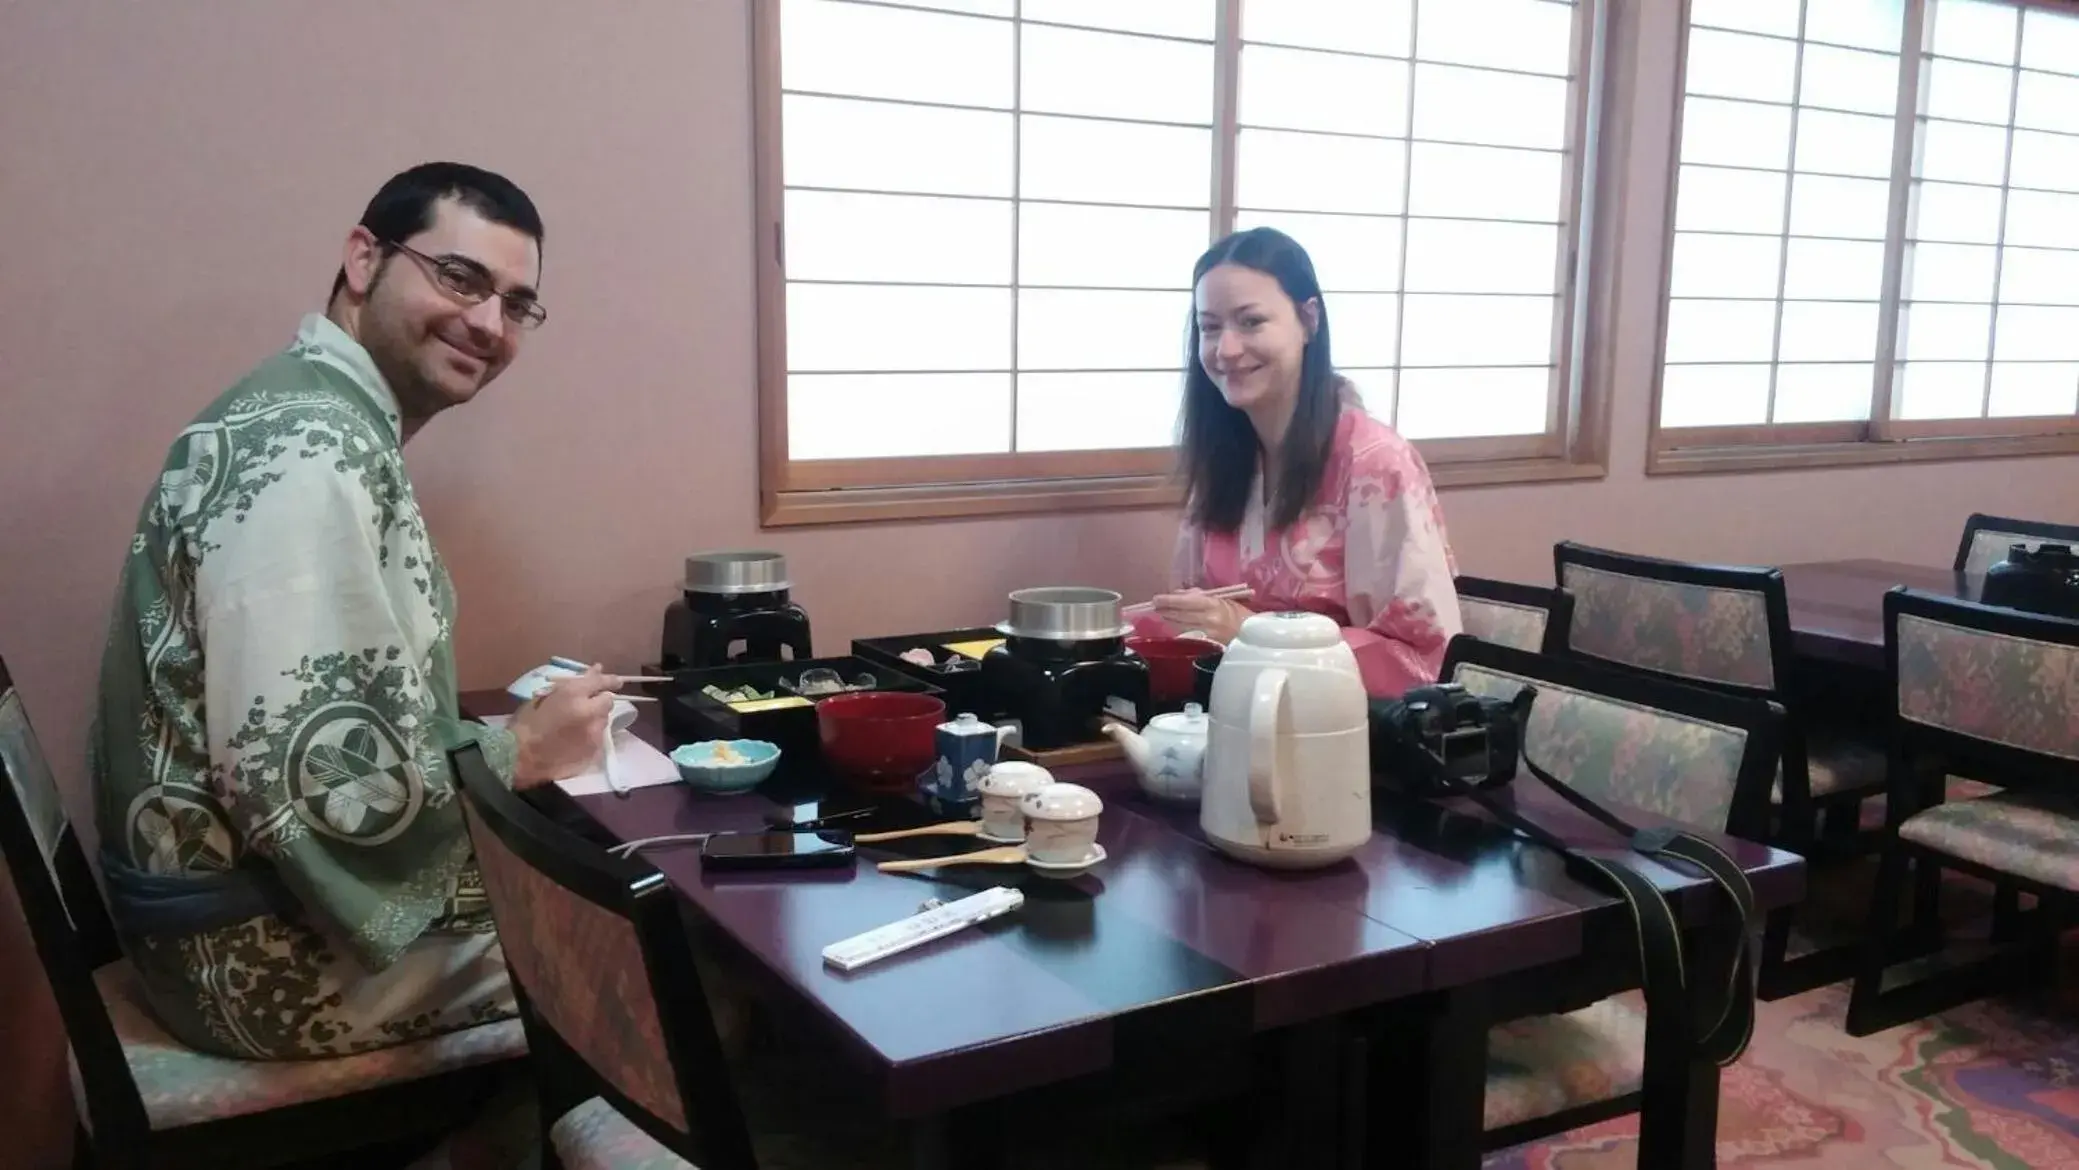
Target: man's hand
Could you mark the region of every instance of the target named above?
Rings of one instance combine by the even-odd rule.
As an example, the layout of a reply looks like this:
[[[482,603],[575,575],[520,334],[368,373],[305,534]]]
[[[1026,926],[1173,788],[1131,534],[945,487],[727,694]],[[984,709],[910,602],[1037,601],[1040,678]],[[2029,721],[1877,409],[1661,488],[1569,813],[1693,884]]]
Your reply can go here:
[[[515,736],[517,755],[513,782],[516,789],[532,788],[580,774],[601,758],[615,691],[622,682],[618,676],[605,674],[596,664],[581,675],[556,680],[520,708],[509,725]]]
[[[1199,631],[1224,645],[1232,641],[1238,634],[1240,625],[1254,612],[1238,602],[1209,596],[1197,588],[1171,593],[1160,594],[1151,599],[1156,614],[1180,631]]]

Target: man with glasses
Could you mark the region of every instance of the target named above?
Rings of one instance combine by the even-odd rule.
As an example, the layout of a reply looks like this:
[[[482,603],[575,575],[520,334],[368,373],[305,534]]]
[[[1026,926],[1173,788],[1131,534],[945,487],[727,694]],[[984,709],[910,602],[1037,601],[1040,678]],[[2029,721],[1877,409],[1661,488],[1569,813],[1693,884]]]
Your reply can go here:
[[[514,1003],[446,760],[447,749],[473,739],[517,788],[548,783],[592,767],[603,744],[615,679],[593,670],[522,710],[505,730],[462,721],[451,649],[455,597],[408,480],[401,448],[433,416],[471,399],[506,368],[545,313],[538,299],[543,228],[531,200],[506,178],[469,166],[431,162],[391,178],[349,234],[326,312],[305,317],[294,341],[226,392],[178,437],[144,506],[115,601],[91,752],[101,849],[113,916],[159,1020],[183,1043],[227,1056],[265,1060],[334,1055],[387,1046],[513,1014]]]

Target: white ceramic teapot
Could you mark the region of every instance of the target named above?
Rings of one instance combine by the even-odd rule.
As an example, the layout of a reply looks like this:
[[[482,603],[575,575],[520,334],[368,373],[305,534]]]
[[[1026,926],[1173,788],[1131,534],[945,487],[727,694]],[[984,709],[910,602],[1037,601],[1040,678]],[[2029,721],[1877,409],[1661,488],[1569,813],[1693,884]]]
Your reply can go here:
[[[1202,707],[1188,702],[1183,711],[1157,715],[1139,734],[1120,722],[1109,722],[1103,730],[1121,745],[1139,776],[1142,787],[1150,796],[1166,800],[1190,801],[1199,799],[1202,781],[1201,769],[1211,724]]]
[[[1338,862],[1364,845],[1372,835],[1367,695],[1355,658],[1334,621],[1317,613],[1259,613],[1246,619],[1215,672],[1201,806],[1201,827],[1213,845],[1238,859],[1275,868],[1312,868]]]

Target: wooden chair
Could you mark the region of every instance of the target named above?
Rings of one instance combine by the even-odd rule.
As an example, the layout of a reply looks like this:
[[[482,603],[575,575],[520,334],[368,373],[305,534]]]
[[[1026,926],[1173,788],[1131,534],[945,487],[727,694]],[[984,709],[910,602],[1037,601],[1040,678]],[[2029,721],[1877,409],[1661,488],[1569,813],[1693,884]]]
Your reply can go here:
[[[1509,699],[1527,685],[1539,692],[1525,734],[1525,753],[1575,790],[1611,807],[1636,809],[1699,828],[1745,836],[1766,827],[1782,722],[1781,709],[1769,703],[1459,637],[1449,646],[1441,674],[1477,694]],[[1582,987],[1556,987],[1544,973],[1532,972],[1491,1004],[1481,1146],[1491,1152],[1629,1113],[1641,1113],[1640,1166],[1706,1165],[1715,1141],[1718,1067],[1686,1050],[1682,1025],[1648,1019],[1641,994],[1617,989],[1637,984],[1636,962],[1621,958]]]
[[[2047,971],[2058,928],[2079,908],[2079,662],[2079,621],[1976,604],[1900,588],[1885,596],[1887,667],[1894,708],[1891,780],[1878,878],[1847,1018],[1847,1031],[1860,1036],[1939,1011]],[[1885,990],[1885,975],[1897,952],[1891,944],[1911,864],[1924,888],[1938,892],[1940,870],[1954,870],[2033,896],[2038,906],[2027,919],[2009,914],[1990,955]],[[1999,785],[1992,794],[1968,799],[1948,798],[1951,775]],[[1917,914],[1933,927],[1932,906]]]
[[[1563,590],[1460,575],[1455,582],[1465,634],[1519,649],[1550,654],[1564,653],[1573,611],[1573,597]]]
[[[710,999],[678,896],[651,865],[616,857],[585,841],[515,794],[493,774],[476,744],[450,753],[463,794],[464,813],[533,1049],[549,1145],[566,1170],[672,1169],[734,1170],[784,1164],[822,1165],[816,1139],[835,1144],[839,1136],[825,1131],[789,1149],[772,1133],[755,1133],[745,1110],[747,1088],[734,1073],[711,1014]]]
[[[1793,686],[1796,666],[1783,576],[1775,568],[1706,566],[1596,549],[1565,541],[1555,547],[1556,575],[1575,603],[1568,641],[1568,653],[1656,677],[1773,701],[1786,711],[1774,828],[1762,837],[1818,862],[1865,853],[1877,843],[1859,830],[1862,802],[1884,792],[1885,758],[1881,748],[1853,736],[1820,729]],[[1793,960],[1788,955],[1796,909],[1771,913],[1764,941],[1760,982],[1762,998],[1775,999],[1845,978],[1854,973],[1855,944],[1822,947]]]
[[[2079,545],[2079,525],[2072,525],[1974,514],[1967,520],[1954,562],[1955,571],[1980,574],[2006,558],[2012,545],[2021,544],[2033,549],[2047,542]]]
[[[354,1056],[296,1061],[244,1061],[198,1052],[175,1042],[150,1016],[136,974],[122,955],[108,913],[6,665],[0,662],[0,847],[71,1045],[75,1103],[82,1122],[76,1138],[75,1165],[142,1170],[146,1167],[269,1167],[358,1151],[354,1165],[400,1162],[398,1151],[371,1149],[417,1138],[428,1144],[486,1101],[525,1053],[521,1023],[511,1019]]]

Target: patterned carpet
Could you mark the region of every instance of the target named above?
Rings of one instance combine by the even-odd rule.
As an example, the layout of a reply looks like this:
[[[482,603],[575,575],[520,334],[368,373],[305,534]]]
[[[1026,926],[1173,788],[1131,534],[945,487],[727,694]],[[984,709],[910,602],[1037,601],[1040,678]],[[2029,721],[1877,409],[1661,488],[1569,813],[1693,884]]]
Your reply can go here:
[[[1721,1074],[1718,1165],[1806,1170],[1947,1170],[2079,1170],[2079,934],[2067,934],[2059,960],[2058,990],[1986,1000],[1858,1040],[1844,1031],[1849,984],[1838,984],[1772,1003],[1760,1003],[1754,1040],[1741,1061]],[[1485,1170],[1632,1170],[1636,1165],[1636,1116],[1613,1121],[1488,1157]],[[1805,924],[1830,941],[1855,937],[1861,908],[1869,904],[1868,868],[1826,871],[1814,881]],[[1954,940],[1983,934],[1990,891],[1970,879],[1947,875],[1941,915]]]
[[[2032,1170],[2079,1168],[2079,1015],[2046,1000],[1986,1001],[1859,1040],[1842,1031],[1848,994],[1845,983],[1761,1006],[1755,1042],[1741,1061],[1723,1074],[1718,1152],[1723,1167],[1796,1167],[1800,1170],[1957,1167]],[[1488,1158],[1488,1170],[1629,1170],[1636,1165],[1636,1117],[1613,1121]]]

